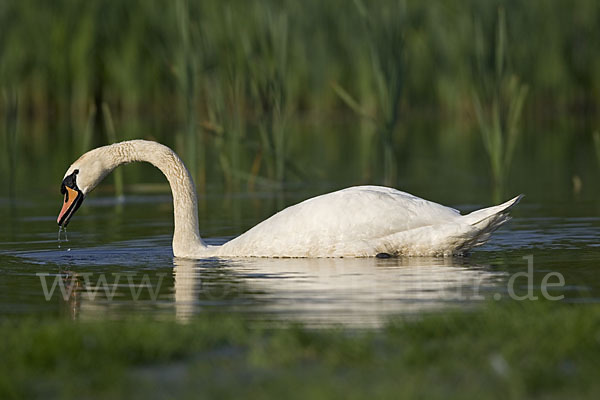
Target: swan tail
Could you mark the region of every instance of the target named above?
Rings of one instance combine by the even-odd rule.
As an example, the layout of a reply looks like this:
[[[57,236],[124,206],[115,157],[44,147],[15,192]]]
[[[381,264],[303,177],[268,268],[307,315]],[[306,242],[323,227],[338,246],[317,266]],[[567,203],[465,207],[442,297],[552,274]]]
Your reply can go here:
[[[521,194],[502,204],[478,210],[463,216],[465,222],[472,227],[471,233],[468,239],[458,248],[459,252],[467,251],[474,247],[482,245],[490,238],[491,234],[512,218],[508,215],[508,211],[520,201],[525,196]]]
[[[521,194],[499,205],[486,208],[474,211],[464,216],[464,221],[470,225],[483,227],[491,224],[495,221],[501,224],[511,218],[508,215],[508,211],[520,201],[525,196]]]

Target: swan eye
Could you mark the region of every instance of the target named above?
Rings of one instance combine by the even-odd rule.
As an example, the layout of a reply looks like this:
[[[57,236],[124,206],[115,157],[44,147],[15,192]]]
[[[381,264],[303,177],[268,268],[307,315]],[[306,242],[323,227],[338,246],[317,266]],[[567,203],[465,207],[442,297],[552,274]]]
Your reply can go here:
[[[76,177],[79,172],[80,171],[77,169],[73,171],[73,173],[66,177],[61,184],[61,194],[65,195],[67,187],[68,188],[78,190],[78,188],[76,182]]]

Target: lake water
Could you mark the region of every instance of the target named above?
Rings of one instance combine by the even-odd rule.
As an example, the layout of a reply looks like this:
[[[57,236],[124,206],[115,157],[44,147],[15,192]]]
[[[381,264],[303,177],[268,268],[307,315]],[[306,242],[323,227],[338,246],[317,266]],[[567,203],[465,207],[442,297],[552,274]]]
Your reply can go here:
[[[170,194],[129,195],[122,202],[101,193],[90,195],[69,225],[68,242],[58,243],[55,219],[62,200],[58,192],[54,195],[0,199],[0,205],[5,218],[0,230],[0,317],[42,315],[76,319],[121,318],[147,314],[160,318],[173,316],[182,321],[207,312],[235,312],[264,322],[297,321],[313,326],[340,324],[347,326],[379,326],[392,316],[410,315],[456,307],[477,307],[486,301],[509,301],[516,296],[525,296],[531,283],[536,296],[541,297],[540,286],[545,278],[549,285],[547,295],[570,302],[596,302],[600,300],[600,213],[596,201],[575,198],[543,203],[524,199],[514,212],[512,221],[496,233],[488,244],[475,250],[469,257],[443,258],[339,259],[218,259],[186,260],[173,258],[171,250],[172,207]],[[282,207],[333,188],[295,188],[284,191],[229,195],[215,194],[202,197],[200,206],[201,234],[211,244],[221,243],[240,233]],[[448,204],[466,211],[490,204]],[[524,273],[532,269],[531,280]]]

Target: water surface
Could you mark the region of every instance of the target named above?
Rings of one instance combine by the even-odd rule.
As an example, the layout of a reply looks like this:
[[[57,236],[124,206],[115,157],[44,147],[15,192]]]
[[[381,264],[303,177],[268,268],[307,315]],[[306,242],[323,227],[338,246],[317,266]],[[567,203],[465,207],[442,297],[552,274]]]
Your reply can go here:
[[[78,319],[125,318],[144,313],[160,318],[174,315],[183,321],[206,312],[233,312],[264,321],[296,321],[315,326],[338,324],[352,326],[378,326],[391,317],[456,308],[476,307],[485,301],[512,301],[509,283],[514,274],[528,272],[528,260],[533,257],[532,280],[523,275],[513,279],[514,293],[524,297],[532,284],[539,298],[541,282],[548,273],[559,273],[564,279],[564,285],[550,287],[548,295],[570,302],[596,302],[600,297],[600,278],[597,272],[600,251],[600,222],[595,203],[583,201],[546,205],[524,202],[514,211],[514,219],[494,235],[489,243],[475,250],[469,257],[365,259],[212,259],[190,260],[174,258],[171,251],[172,209],[170,194],[129,196],[122,201],[100,195],[89,197],[68,227],[69,242],[57,243],[56,213],[61,197],[34,198],[19,202],[2,199],[3,210],[11,210],[3,227],[0,249],[0,316],[53,315],[57,317]],[[200,212],[202,234],[210,244],[219,244],[242,232],[283,205],[308,197],[310,193],[299,190],[289,193],[258,193],[229,196],[225,201],[218,195],[203,197]],[[449,204],[466,211],[483,205]],[[559,278],[555,275],[547,281],[556,284]]]

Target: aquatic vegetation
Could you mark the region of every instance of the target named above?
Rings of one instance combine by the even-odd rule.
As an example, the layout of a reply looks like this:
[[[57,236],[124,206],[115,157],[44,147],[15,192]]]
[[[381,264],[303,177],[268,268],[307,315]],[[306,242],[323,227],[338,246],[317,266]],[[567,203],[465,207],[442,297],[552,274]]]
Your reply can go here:
[[[470,312],[448,312],[392,321],[380,331],[354,331],[328,328],[311,330],[298,325],[254,323],[238,313],[222,316],[205,313],[184,324],[169,320],[153,320],[143,317],[118,321],[90,321],[7,319],[0,321],[0,352],[4,359],[0,366],[0,396],[7,399],[29,397],[124,397],[132,393],[156,398],[168,389],[169,396],[182,397],[188,396],[261,398],[284,395],[290,398],[362,398],[376,394],[380,398],[414,397],[440,398],[457,397],[493,399],[498,398],[597,397],[600,393],[596,367],[600,349],[596,337],[600,308],[596,305],[566,305],[539,301],[489,304]]]
[[[593,137],[595,148],[595,150],[596,156],[600,167],[600,133],[599,131],[595,131],[597,132],[594,132]]]
[[[600,80],[596,71],[600,56],[591,38],[600,37],[600,4],[591,0],[579,1],[576,6],[555,2],[552,7],[541,7],[536,1],[519,3],[466,1],[430,2],[383,0],[376,3],[308,0],[299,5],[291,1],[190,0],[143,2],[101,0],[82,4],[69,0],[58,0],[38,7],[29,2],[8,2],[0,7],[0,90],[19,92],[19,108],[29,129],[20,130],[19,145],[39,163],[50,145],[61,150],[63,160],[110,140],[102,105],[108,105],[117,138],[149,138],[174,147],[190,166],[201,192],[207,184],[217,182],[235,192],[242,182],[250,188],[331,176],[341,152],[351,152],[358,165],[352,172],[356,181],[393,184],[405,181],[407,171],[421,168],[408,160],[419,143],[443,150],[446,165],[457,151],[481,164],[475,140],[483,140],[495,187],[505,185],[514,153],[519,151],[520,125],[541,123],[554,126],[547,120],[572,116],[592,118]],[[457,135],[431,125],[432,133],[413,133],[411,128],[417,120],[434,121],[441,127],[452,126]],[[531,139],[548,148],[544,129],[533,129]],[[502,34],[497,7],[505,8],[507,31]],[[570,134],[563,135],[564,156],[572,152]],[[9,114],[1,112],[4,127]],[[51,172],[59,173],[58,161]],[[1,173],[8,175],[6,164]]]
[[[288,130],[286,125],[293,111],[293,104],[290,98],[293,79],[288,77],[289,57],[289,17],[285,10],[274,10],[261,3],[257,4],[249,10],[253,22],[252,29],[240,33],[239,41],[241,41],[244,57],[248,62],[244,67],[244,78],[247,82],[246,93],[249,108],[256,119],[255,129],[258,133],[260,146],[259,151],[262,160],[266,161],[267,177],[278,184],[282,184],[286,178]]]
[[[494,46],[494,63],[491,68],[486,62],[486,46],[483,40],[484,35],[480,25],[476,25],[476,54],[477,70],[479,74],[479,86],[473,93],[473,102],[479,128],[485,149],[489,158],[495,192],[495,198],[501,198],[506,178],[510,168],[515,148],[520,132],[519,126],[524,104],[528,91],[527,85],[523,84],[515,74],[508,71],[506,51],[507,47],[506,16],[504,11],[501,7],[498,11],[497,28]]]
[[[382,161],[383,183],[392,187],[396,184],[398,167],[395,152],[395,137],[400,119],[400,103],[402,96],[405,76],[404,45],[404,30],[406,29],[405,6],[402,2],[380,5],[372,5],[366,6],[361,0],[354,0],[361,21],[366,38],[370,66],[368,70],[370,75],[369,84],[371,91],[367,94],[362,95],[366,98],[359,101],[355,100],[344,88],[336,83],[332,85],[335,92],[351,110],[374,124]],[[374,103],[374,111],[368,111],[359,103]]]
[[[188,0],[179,0],[175,3],[177,24],[179,28],[180,36],[179,46],[177,46],[179,63],[177,71],[177,76],[184,100],[184,130],[183,141],[185,144],[184,158],[186,161],[193,177],[203,192],[205,185],[205,167],[204,146],[198,146],[197,111],[196,56],[189,19],[190,15]]]
[[[5,159],[8,160],[8,174],[9,180],[8,185],[10,198],[14,197],[15,184],[17,164],[18,148],[18,133],[19,111],[19,100],[18,93],[13,90],[4,90],[2,94],[3,98],[3,104],[5,108],[1,114],[4,115],[5,151],[6,149]]]
[[[105,102],[102,105],[102,113],[106,130],[107,136],[110,142],[115,143],[119,141],[119,136],[117,136],[109,106]],[[117,170],[118,171],[114,171],[115,194],[118,198],[122,199],[124,195],[123,182],[123,173],[121,169],[121,171]]]

